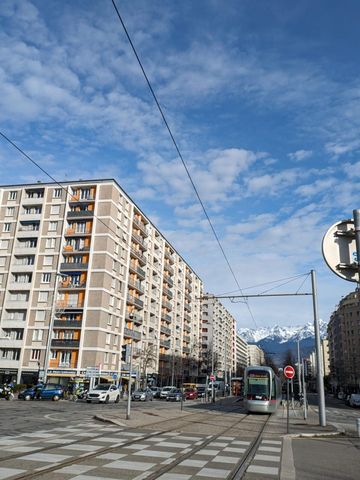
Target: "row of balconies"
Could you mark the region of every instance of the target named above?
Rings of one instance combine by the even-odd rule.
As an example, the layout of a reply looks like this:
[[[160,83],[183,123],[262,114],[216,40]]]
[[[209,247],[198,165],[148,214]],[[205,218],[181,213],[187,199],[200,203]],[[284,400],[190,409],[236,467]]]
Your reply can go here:
[[[146,263],[146,257],[142,254],[140,250],[136,250],[135,248],[131,247],[130,250],[131,254],[139,260],[142,265],[145,265]]]
[[[160,328],[160,332],[165,334],[167,335],[171,335],[171,329],[163,325],[161,325]]]
[[[171,341],[170,340],[160,339],[160,347],[165,347],[163,348],[169,349],[171,345]]]
[[[132,329],[125,327],[124,330],[124,337],[126,338],[130,338],[136,340],[141,340],[141,332],[136,331]]]
[[[128,284],[128,285],[134,289],[136,289],[140,294],[144,294],[144,289],[140,281],[132,280],[129,277]]]
[[[143,250],[147,250],[147,247],[145,243],[143,238],[139,235],[134,232],[132,232],[132,238],[141,246]]]
[[[173,299],[173,293],[168,289],[164,287],[163,288],[163,292],[167,297],[171,299],[172,297]]]
[[[145,271],[134,263],[135,262],[130,262],[130,272],[131,270],[134,274],[135,273],[143,279],[145,279]]]
[[[139,315],[134,313],[126,312],[126,320],[130,322],[134,322],[135,324],[140,325],[143,323],[143,317],[142,317]],[[131,318],[130,316],[131,314]]]
[[[141,308],[143,308],[144,302],[138,298],[130,294],[128,294],[127,297],[127,302],[130,304],[135,305]]]
[[[140,228],[140,229],[144,234],[147,238],[148,234],[145,224],[139,220],[134,216],[133,218],[133,222],[136,226]]]

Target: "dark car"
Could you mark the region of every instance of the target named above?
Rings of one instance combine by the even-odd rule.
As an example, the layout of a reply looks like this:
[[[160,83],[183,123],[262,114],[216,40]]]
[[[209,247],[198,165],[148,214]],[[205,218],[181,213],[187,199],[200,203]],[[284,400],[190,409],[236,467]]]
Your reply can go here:
[[[198,389],[197,390],[198,398],[204,398],[206,393],[206,387],[204,386],[200,386],[196,388]]]
[[[150,390],[151,390],[153,394],[153,398],[160,398],[161,387],[160,389],[160,387],[156,387],[152,386],[151,388],[150,386]]]
[[[166,401],[181,401],[182,398],[185,399],[180,389],[173,388],[166,396]]]

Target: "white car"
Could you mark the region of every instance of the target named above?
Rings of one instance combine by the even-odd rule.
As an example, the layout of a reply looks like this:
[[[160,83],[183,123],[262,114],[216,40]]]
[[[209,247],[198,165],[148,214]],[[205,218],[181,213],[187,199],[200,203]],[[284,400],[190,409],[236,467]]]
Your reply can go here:
[[[351,394],[349,400],[349,405],[352,407],[360,407],[360,394]]]
[[[176,387],[174,386],[166,386],[162,388],[160,394],[160,399],[166,399],[168,394],[174,389],[176,389]]]
[[[111,402],[118,403],[120,399],[120,392],[117,386],[113,384],[104,383],[100,383],[88,392],[86,399],[87,403],[97,402],[100,403],[107,403]]]

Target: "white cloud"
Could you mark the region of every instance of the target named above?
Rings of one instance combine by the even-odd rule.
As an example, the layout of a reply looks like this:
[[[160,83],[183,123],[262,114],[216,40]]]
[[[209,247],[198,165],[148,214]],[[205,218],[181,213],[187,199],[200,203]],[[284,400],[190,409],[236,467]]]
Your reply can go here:
[[[303,150],[298,150],[294,152],[288,154],[288,157],[292,160],[296,161],[300,161],[311,157],[313,153],[312,150],[305,150],[301,149]]]

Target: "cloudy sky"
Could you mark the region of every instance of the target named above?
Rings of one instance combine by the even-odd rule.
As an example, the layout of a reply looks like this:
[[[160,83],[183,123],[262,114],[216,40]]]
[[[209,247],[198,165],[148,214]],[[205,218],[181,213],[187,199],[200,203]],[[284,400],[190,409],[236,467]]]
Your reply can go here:
[[[118,6],[173,131],[184,158],[239,283],[246,293],[261,293],[277,284],[248,289],[254,286],[317,270],[320,316],[326,321],[341,297],[355,286],[335,276],[325,265],[321,253],[321,239],[330,225],[352,215],[353,208],[359,208],[360,150],[360,64],[358,60],[360,2],[327,0],[292,2],[284,0],[201,0],[195,1],[154,0],[117,0]],[[0,128],[58,181],[97,178],[115,178],[202,278],[207,291],[220,294],[238,289],[207,222],[165,128],[116,15],[111,0],[2,0],[0,11]],[[312,319],[311,297],[252,299],[249,304],[225,302],[242,327],[303,324]],[[49,180],[1,139],[0,144],[0,177],[3,184]],[[297,292],[303,278],[273,291]],[[308,280],[300,291],[311,291]]]

